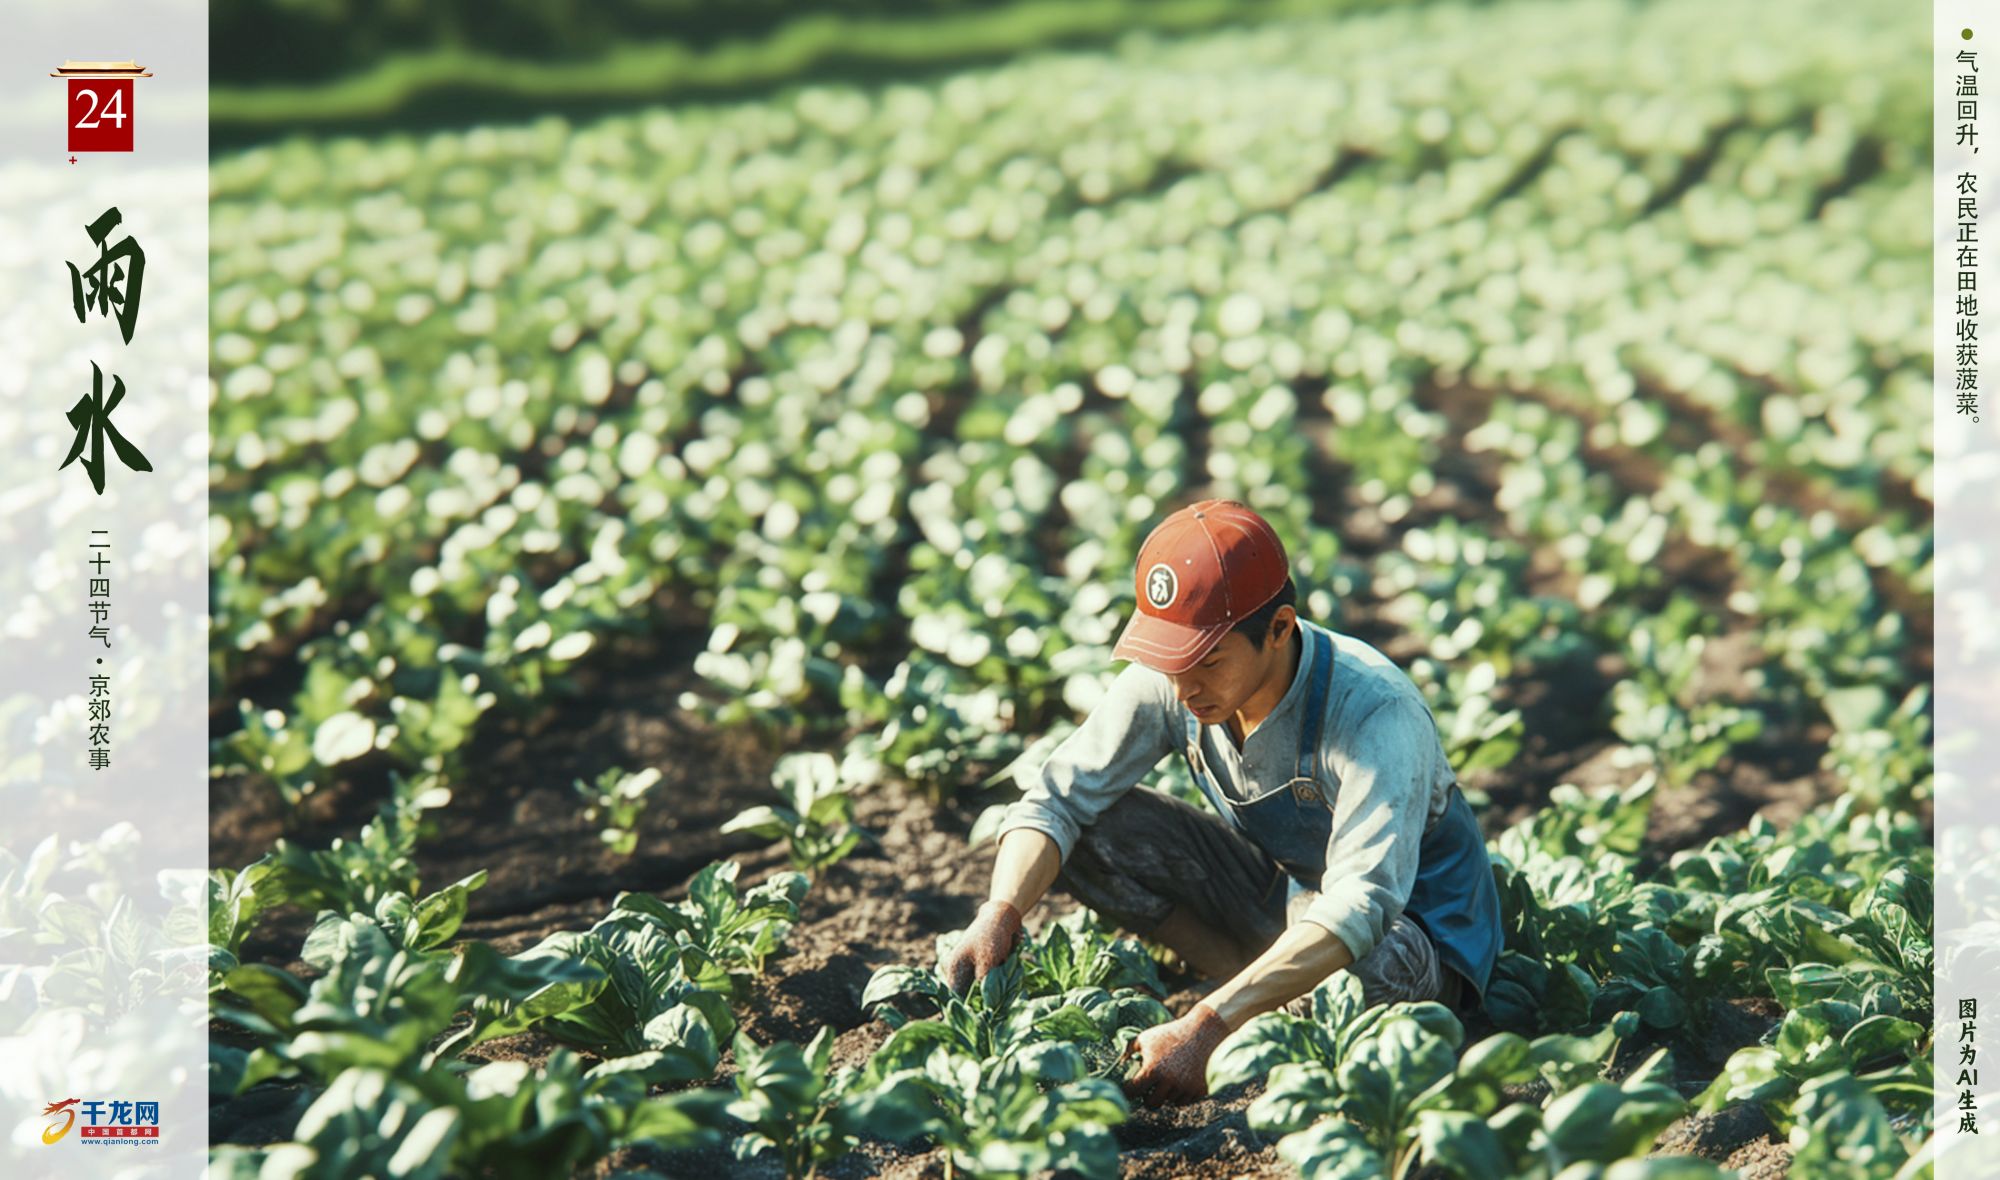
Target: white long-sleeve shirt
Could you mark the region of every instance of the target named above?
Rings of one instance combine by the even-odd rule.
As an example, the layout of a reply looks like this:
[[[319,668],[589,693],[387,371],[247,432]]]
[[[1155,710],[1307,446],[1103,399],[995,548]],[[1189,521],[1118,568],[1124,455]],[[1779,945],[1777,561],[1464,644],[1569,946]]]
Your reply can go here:
[[[1419,844],[1430,823],[1443,814],[1454,778],[1431,713],[1419,690],[1400,668],[1360,639],[1330,631],[1335,660],[1320,732],[1319,782],[1323,797],[1333,800],[1333,821],[1319,893],[1300,917],[1336,934],[1357,961],[1370,952],[1407,903],[1417,873]],[[1055,841],[1065,862],[1080,832],[1167,756],[1185,745],[1186,715],[1165,675],[1134,662],[1117,675],[1106,697],[1030,778],[1027,792],[1006,811],[999,833],[1023,827],[1041,831]],[[1293,682],[1279,704],[1238,749],[1226,726],[1201,726],[1202,752],[1219,791],[1238,800],[1252,799],[1289,783],[1296,768],[1314,647],[1301,636],[1302,656]]]

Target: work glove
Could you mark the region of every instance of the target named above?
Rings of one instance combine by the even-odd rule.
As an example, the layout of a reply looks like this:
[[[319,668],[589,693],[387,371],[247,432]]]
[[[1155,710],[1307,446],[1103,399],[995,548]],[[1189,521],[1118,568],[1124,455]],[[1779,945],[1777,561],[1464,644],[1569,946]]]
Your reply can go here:
[[[941,963],[939,973],[953,992],[962,994],[994,968],[1000,965],[1014,949],[1022,934],[1022,914],[1011,902],[995,899],[985,903],[954,949]]]
[[[1231,1030],[1215,1010],[1199,1001],[1186,1015],[1168,1023],[1144,1030],[1126,1048],[1127,1057],[1136,1049],[1141,1057],[1140,1067],[1122,1086],[1127,1097],[1153,1105],[1199,1099],[1207,1096],[1206,1068],[1211,1054]]]

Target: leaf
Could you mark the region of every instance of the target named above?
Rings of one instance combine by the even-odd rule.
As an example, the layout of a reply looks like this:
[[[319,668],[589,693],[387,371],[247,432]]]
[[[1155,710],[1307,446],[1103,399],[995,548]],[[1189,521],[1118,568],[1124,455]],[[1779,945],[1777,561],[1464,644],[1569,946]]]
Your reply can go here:
[[[1092,1042],[1102,1039],[1103,1034],[1096,1022],[1082,1009],[1074,1005],[1066,1005],[1036,1020],[1033,1026],[1036,1032],[1042,1035],[1060,1040]]]
[[[382,1071],[362,1068],[343,1071],[300,1117],[294,1136],[318,1152],[323,1160],[340,1159],[353,1174],[386,1177],[441,1177],[459,1130],[459,1111],[434,1105],[408,1083],[397,1080]]]
[[[1484,1007],[1497,1026],[1507,1029],[1534,1032],[1542,1027],[1542,1008],[1539,996],[1513,980],[1496,978],[1490,983],[1486,993]]]
[[[749,911],[797,919],[797,905],[804,899],[810,883],[804,874],[797,872],[781,872],[774,874],[762,884],[751,888],[743,897],[743,907]]]
[[[879,1078],[895,1072],[922,1068],[935,1050],[961,1047],[961,1041],[945,1023],[935,1020],[914,1021],[894,1031],[871,1056],[866,1071],[869,1077]]]
[[[710,928],[717,926],[737,909],[734,885],[740,867],[735,861],[716,861],[704,867],[689,881],[688,900],[706,920],[703,924]]]
[[[1222,1041],[1211,1056],[1205,1073],[1211,1092],[1243,1082],[1263,1079],[1278,1066],[1290,1062],[1315,1062],[1330,1067],[1335,1064],[1331,1047],[1315,1024],[1280,1012],[1269,1012],[1255,1017]]]
[[[212,1099],[230,1096],[239,1092],[247,1064],[248,1052],[242,1049],[218,1044],[211,1041],[208,1047],[207,1062],[208,1091]]]
[[[700,1147],[720,1141],[724,1107],[729,1099],[720,1091],[688,1090],[646,1100],[632,1109],[618,1137],[620,1142],[647,1141],[664,1150]]]
[[[437,1049],[439,1057],[452,1055],[490,1039],[519,1033],[544,1021],[578,1011],[593,1003],[609,984],[606,972],[565,952],[572,940],[550,939],[518,956],[503,959],[489,944],[475,942],[463,946],[446,974],[473,1003],[474,1020]]]
[[[1557,1097],[1543,1109],[1543,1126],[1552,1147],[1563,1161],[1584,1160],[1605,1163],[1641,1153],[1651,1146],[1658,1133],[1684,1112],[1686,1104],[1671,1088],[1649,1084],[1632,1090],[1595,1081]]]
[[[1594,980],[1574,963],[1562,963],[1550,968],[1548,990],[1542,1005],[1540,1019],[1536,1026],[1564,1030],[1582,1027],[1589,1022],[1599,990]]]
[[[859,1094],[844,1096],[840,1102],[840,1120],[851,1134],[866,1133],[894,1143],[904,1143],[931,1130],[940,1114],[935,1098],[918,1073],[909,1071],[894,1075]]]
[[[1074,1045],[1060,1041],[1040,1041],[1020,1047],[1004,1055],[1003,1062],[1007,1068],[1044,1086],[1062,1085],[1086,1077],[1088,1071],[1081,1055]]]
[[[1322,1064],[1293,1062],[1280,1065],[1271,1072],[1265,1092],[1246,1111],[1246,1119],[1251,1127],[1261,1132],[1281,1135],[1302,1130],[1337,1111],[1340,1092],[1333,1073]]]
[[[251,1051],[245,1060],[242,1075],[237,1081],[238,1093],[245,1092],[267,1079],[295,1077],[300,1071],[290,1064],[284,1056],[270,1048],[260,1048]],[[309,1096],[310,1091],[301,1091]]]
[[[800,826],[797,815],[788,811],[781,813],[778,809],[768,806],[758,806],[746,810],[723,824],[719,830],[724,833],[747,832],[766,839],[775,840],[787,837]]]
[[[1128,1104],[1118,1087],[1106,1079],[1094,1077],[1081,1077],[1050,1092],[1050,1104],[1054,1109],[1046,1124],[1059,1130],[1074,1130],[1093,1127],[1106,1128],[1123,1123],[1130,1115]]]
[[[1313,1022],[1328,1034],[1338,1034],[1352,1026],[1368,1009],[1360,980],[1348,971],[1342,971],[1317,985],[1312,992],[1310,1006]]]
[[[1662,1046],[1638,1065],[1618,1084],[1629,1092],[1643,1086],[1664,1086],[1670,1088],[1676,1088],[1676,1077],[1671,1050]]]
[[[1402,1133],[1415,1108],[1417,1098],[1451,1076],[1457,1063],[1453,1044],[1423,1026],[1412,1012],[1396,1012],[1381,1021],[1373,1033],[1360,1039],[1351,1047],[1337,1070],[1342,1112],[1371,1128],[1377,1148],[1383,1148]]]
[[[878,1005],[907,996],[920,997],[940,1006],[952,995],[943,981],[931,970],[899,964],[893,964],[879,969],[872,975],[861,997],[861,1006],[865,1012]]]
[[[853,805],[852,798],[844,792],[836,792],[815,798],[803,816],[803,823],[807,826],[829,826],[848,817]]]
[[[1881,688],[1871,684],[1830,690],[1823,696],[1822,704],[1837,730],[1842,733],[1855,733],[1878,728],[1891,709],[1888,694]]]
[[[1542,1152],[1542,1109],[1532,1103],[1518,1102],[1504,1107],[1498,1112],[1487,1119],[1487,1124],[1501,1144],[1505,1159],[1523,1159],[1531,1150],[1538,1154]]]
[[[437,949],[447,943],[460,927],[468,911],[470,891],[483,887],[488,878],[487,870],[481,870],[428,896],[416,905],[414,915],[419,933],[412,949],[423,950]]]
[[[811,1068],[799,1046],[790,1042],[780,1042],[760,1048],[753,1045],[747,1036],[739,1033],[735,1041],[735,1052],[739,1067],[736,1083],[740,1094],[754,1101],[763,1116],[756,1123],[767,1130],[780,1123],[800,1124],[809,1116],[824,1085],[824,1078]],[[740,1103],[731,1110],[746,1118],[740,1111],[744,1104]]]
[[[1451,1050],[1455,1051],[1462,1045],[1464,1038],[1463,1025],[1451,1009],[1443,1004],[1431,1001],[1412,1002],[1404,1001],[1387,1005],[1388,1015],[1404,1017],[1414,1022],[1426,1033],[1442,1042]]]
[[[849,828],[841,839],[823,854],[816,858],[817,866],[823,867],[834,864],[848,856],[862,841],[865,835],[859,828]]]
[[[459,1111],[447,1108],[430,1110],[419,1118],[388,1161],[387,1175],[397,1177],[435,1174],[449,1155],[449,1148],[459,1132]]]
[[[1531,1056],[1529,1043],[1518,1035],[1502,1031],[1470,1047],[1460,1059],[1451,1086],[1452,1106],[1484,1117],[1500,1107],[1506,1099],[1503,1087],[1525,1084],[1537,1076],[1536,1066]]]
[[[699,1079],[709,1074],[701,1072],[690,1073],[686,1067],[687,1059],[685,1055],[650,1050],[645,1052],[605,1060],[588,1071],[588,1078],[601,1082],[616,1077],[631,1077],[646,1085],[651,1085]]]
[[[1095,982],[1083,977],[1068,930],[1059,926],[1052,926],[1034,952],[1035,965],[1058,989],[1082,985]]]
[[[331,911],[321,913],[304,941],[300,955],[302,961],[322,972],[330,971],[357,950],[360,926],[354,920]],[[373,927],[373,921],[356,914],[362,921]]]
[[[1587,1081],[1601,1077],[1604,1063],[1610,1056],[1620,1038],[1616,1026],[1609,1024],[1589,1035],[1553,1034],[1535,1039],[1530,1046],[1530,1058],[1543,1078],[1549,1081],[1553,1093],[1560,1094]]]
[[[1789,1137],[1795,1150],[1794,1167],[1800,1175],[1854,1177],[1882,1175],[1901,1164],[1908,1152],[1883,1107],[1852,1074],[1831,1074],[1809,1080],[1800,1090],[1791,1112],[1795,1121]]]
[[[1842,1039],[1842,1046],[1857,1069],[1872,1063],[1879,1058],[1893,1054],[1913,1057],[1919,1052],[1926,1034],[1924,1027],[1913,1022],[1879,1014],[1864,1019],[1849,1030]]]
[[[694,921],[677,908],[650,894],[626,892],[620,894],[613,900],[612,915],[627,914],[638,915],[672,933],[696,933],[698,929]]]
[[[1676,993],[1668,987],[1661,986],[1649,989],[1640,999],[1637,1010],[1642,1019],[1648,1026],[1657,1029],[1668,1030],[1681,1027],[1687,1021],[1688,1011],[1686,1005]]]
[[[414,918],[415,906],[408,895],[400,892],[390,892],[377,899],[373,915],[376,923],[399,945],[408,945],[410,939],[405,937]]]
[[[1820,963],[1808,963],[1788,968],[1772,968],[1766,972],[1766,982],[1774,997],[1787,1008],[1800,1008],[1819,1000],[1835,999],[1854,1004],[1866,1012],[1898,1015],[1903,1009],[1895,994],[1895,976],[1881,965],[1872,963],[1853,963],[1838,967]]]
[[[1326,1119],[1306,1130],[1286,1136],[1278,1145],[1279,1155],[1294,1167],[1305,1180],[1387,1180],[1389,1173],[1386,1163],[1352,1124],[1340,1119]]]
[[[1158,974],[1158,966],[1137,941],[1125,938],[1113,939],[1101,953],[1116,965],[1102,983],[1107,987],[1128,987],[1139,988],[1157,997],[1163,997],[1167,991]]]
[[[1499,1138],[1481,1117],[1459,1110],[1426,1110],[1417,1115],[1417,1140],[1427,1163],[1445,1170],[1460,1180],[1505,1180],[1517,1174],[1512,1158],[1506,1154]]]
[[[376,732],[374,721],[352,711],[336,713],[319,724],[314,730],[311,748],[314,759],[323,766],[331,767],[361,756],[374,748]]]
[[[1791,1091],[1793,1083],[1780,1069],[1782,1060],[1777,1050],[1766,1046],[1750,1046],[1736,1051],[1725,1064],[1722,1071],[1694,1100],[1698,1110],[1707,1114],[1717,1113],[1728,1107],[1748,1102],[1759,1102]]]
[[[713,1031],[718,1044],[733,1035],[737,1030],[736,1022],[727,997],[708,990],[691,987],[679,992],[678,1001],[699,1011]]]
[[[37,917],[48,940],[56,945],[82,947],[92,947],[98,944],[99,914],[92,907],[63,899],[60,895],[51,894],[46,897],[37,912]]]
[[[663,1057],[658,1067],[660,1080],[692,1080],[706,1078],[713,1074],[719,1058],[716,1036],[707,1017],[692,1004],[681,1003],[647,1021],[640,1034],[644,1042]]]
[[[1612,972],[1637,980],[1648,987],[1660,986],[1678,987],[1684,980],[1683,961],[1686,953],[1662,930],[1649,928],[1641,930],[1620,930],[1611,952]]]
[[[1012,954],[1000,964],[986,973],[974,990],[979,997],[981,1007],[987,1012],[1001,1012],[1023,994],[1025,967],[1021,955]]]
[[[223,979],[225,988],[248,1003],[252,1011],[279,1030],[289,1030],[293,1016],[306,1000],[308,988],[295,977],[277,968],[263,964],[254,963],[240,965],[229,972]]]

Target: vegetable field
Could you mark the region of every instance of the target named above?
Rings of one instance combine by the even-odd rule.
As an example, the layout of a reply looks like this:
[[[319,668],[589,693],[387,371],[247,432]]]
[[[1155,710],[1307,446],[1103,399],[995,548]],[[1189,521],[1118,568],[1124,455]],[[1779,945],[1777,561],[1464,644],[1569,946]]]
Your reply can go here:
[[[1019,59],[870,87],[805,83],[752,99],[360,139],[296,139],[215,158],[212,175],[210,1161],[224,1177],[891,1176],[1742,1177],[1927,1175],[1932,1121],[1931,395],[1928,33],[1897,5],[1533,3],[1358,10]],[[1364,1009],[1346,976],[1317,990],[1311,1019],[1267,1013],[1223,1043],[1203,1102],[1154,1110],[1121,1096],[1119,1050],[1207,987],[1165,950],[1101,924],[1060,893],[1030,916],[1023,949],[970,996],[948,995],[929,969],[985,895],[997,809],[1107,686],[1139,541],[1173,507],[1208,494],[1247,499],[1288,541],[1305,615],[1380,647],[1422,687],[1490,842],[1507,931],[1484,1011],[1464,1023],[1436,1003]],[[1171,761],[1152,785],[1197,798]]]

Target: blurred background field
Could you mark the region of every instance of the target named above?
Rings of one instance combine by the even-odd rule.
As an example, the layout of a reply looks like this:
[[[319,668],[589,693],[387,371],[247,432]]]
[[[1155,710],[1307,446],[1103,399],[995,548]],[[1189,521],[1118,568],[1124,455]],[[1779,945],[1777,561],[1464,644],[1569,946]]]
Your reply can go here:
[[[871,0],[804,6],[764,2],[725,5],[684,0],[648,0],[586,5],[520,0],[499,4],[357,4],[342,0],[229,0],[211,9],[217,59],[210,113],[218,143],[234,144],[309,127],[428,125],[549,112],[606,110],[641,102],[758,92],[809,78],[866,81],[888,74],[909,77],[1040,48],[1105,43],[1132,31],[1182,32],[1231,23],[1385,7],[1384,0],[1157,0],[920,0],[914,3]]]
[[[926,961],[986,887],[978,817],[1011,796],[1007,765],[1082,717],[1108,682],[1139,540],[1172,507],[1207,494],[1248,499],[1290,545],[1307,615],[1376,644],[1417,678],[1492,839],[1509,906],[1509,949],[1484,1032],[1583,1036],[1639,1012],[1610,1076],[1632,1078],[1643,1049],[1672,1048],[1648,1133],[1611,1154],[1694,1153],[1751,1175],[1892,1175],[1927,1136],[1930,808],[1931,396],[1928,32],[1898,5],[1539,3],[1488,4],[860,4],[823,9],[640,3],[582,8],[218,4],[212,204],[212,863],[234,871],[270,855],[294,884],[224,935],[228,961],[294,970],[309,917],[480,877],[451,904],[503,953],[595,920],[624,888],[680,897],[703,864],[736,855],[752,881],[793,862],[816,873],[785,955],[745,986],[736,1014],[760,1044],[834,1028],[838,1061],[864,1062],[887,1033],[859,1001],[873,968]],[[1220,1092],[1200,1124],[1137,1110],[1118,1132],[1126,1163],[1178,1176],[1309,1165],[1219,1126],[1270,1132],[1243,1092]],[[356,1101],[341,1059],[287,1055],[280,1029],[239,1043],[287,1059],[281,1100],[253,1072],[220,1092],[215,1136],[251,1146],[291,1138],[308,1103]],[[1781,1037],[1840,1039],[1878,1015],[1840,1069],[1773,1064]],[[937,1169],[942,1156],[871,1143],[841,1166]],[[554,1042],[527,1026],[499,1043],[546,1078]],[[674,1173],[673,1157],[630,1146],[621,1160]],[[1769,1085],[1707,1087],[1761,1068]],[[370,1068],[422,1075],[417,1055]]]

